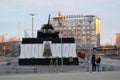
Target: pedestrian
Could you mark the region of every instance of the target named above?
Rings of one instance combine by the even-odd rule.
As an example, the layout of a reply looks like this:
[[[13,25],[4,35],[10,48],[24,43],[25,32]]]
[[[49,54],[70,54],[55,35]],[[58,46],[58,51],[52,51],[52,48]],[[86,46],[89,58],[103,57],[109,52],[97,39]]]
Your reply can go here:
[[[101,60],[100,56],[96,56],[96,71],[99,72],[101,71],[101,67],[100,62],[101,64]]]
[[[92,71],[96,71],[96,64],[95,55],[93,53],[91,60],[92,67]]]

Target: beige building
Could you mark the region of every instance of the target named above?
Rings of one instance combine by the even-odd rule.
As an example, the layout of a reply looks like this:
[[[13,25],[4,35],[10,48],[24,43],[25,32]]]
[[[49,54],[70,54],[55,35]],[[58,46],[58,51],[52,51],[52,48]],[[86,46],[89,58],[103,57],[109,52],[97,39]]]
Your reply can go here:
[[[63,36],[66,37],[73,37],[75,38],[75,42],[76,42],[77,49],[88,49],[88,47],[92,46],[92,48],[95,47],[99,47],[100,45],[100,21],[99,17],[92,15],[85,15],[87,16],[79,15],[61,15],[61,13],[59,13],[57,17],[55,17],[51,18],[50,22],[53,26],[55,30],[59,30],[59,31],[63,32]]]

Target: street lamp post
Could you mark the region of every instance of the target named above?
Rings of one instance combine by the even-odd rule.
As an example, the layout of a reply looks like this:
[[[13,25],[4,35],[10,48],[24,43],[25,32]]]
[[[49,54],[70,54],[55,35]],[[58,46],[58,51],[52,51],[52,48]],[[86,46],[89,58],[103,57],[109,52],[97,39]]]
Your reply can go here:
[[[61,40],[61,64],[62,68],[61,69],[63,68],[63,46],[62,44],[63,40],[62,42],[63,34],[64,33],[60,32],[59,36]]]
[[[91,22],[92,24],[93,18],[96,16],[90,15],[88,16],[84,16],[87,17],[87,20],[89,24],[89,38],[90,36],[89,41],[89,58],[91,64],[92,51],[92,27]],[[92,65],[89,66],[91,67],[90,71],[92,74]]]
[[[61,71],[63,72],[62,68],[63,70],[63,61],[64,63],[63,58],[63,46],[62,42],[63,44],[63,39],[62,38],[64,37],[63,32],[63,21],[65,20],[60,20],[62,19],[58,20],[58,23],[62,29],[60,33],[59,32],[59,37],[61,40]],[[60,17],[62,17],[60,13],[59,16]]]
[[[30,14],[32,17],[32,39],[33,37],[33,32],[34,28],[33,27],[34,24],[33,19],[34,21],[33,17],[37,14],[32,13]]]

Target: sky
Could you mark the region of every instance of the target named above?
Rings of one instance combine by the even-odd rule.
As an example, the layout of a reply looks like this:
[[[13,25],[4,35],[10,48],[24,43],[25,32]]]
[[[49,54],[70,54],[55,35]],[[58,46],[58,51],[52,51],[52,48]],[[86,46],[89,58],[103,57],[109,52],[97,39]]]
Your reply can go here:
[[[30,15],[31,13],[35,13],[36,14],[34,17],[34,29],[40,29],[42,24],[43,24],[47,23],[48,15],[51,14],[51,18],[53,16],[57,16],[59,10],[63,14],[68,14],[66,15],[72,14],[89,15],[95,15],[100,17],[101,23],[101,44],[110,43],[114,44],[115,42],[115,37],[116,33],[120,33],[120,23],[119,25],[120,19],[120,0],[0,0],[0,36],[3,35],[4,35],[7,37],[13,36],[22,38],[24,35],[24,30],[29,29],[31,29],[32,20]],[[5,35],[6,34],[8,35]]]

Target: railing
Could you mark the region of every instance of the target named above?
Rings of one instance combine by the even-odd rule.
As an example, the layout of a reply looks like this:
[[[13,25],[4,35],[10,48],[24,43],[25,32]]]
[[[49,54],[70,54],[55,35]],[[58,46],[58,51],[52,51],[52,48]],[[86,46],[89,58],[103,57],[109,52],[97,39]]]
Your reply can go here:
[[[58,65],[58,59],[57,57],[54,63],[52,57],[51,60],[49,64],[49,73],[56,73],[58,68],[57,69]]]
[[[26,38],[30,38],[30,36],[26,30],[24,32]]]

